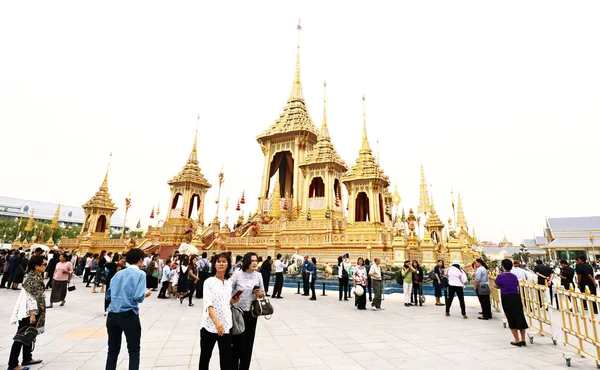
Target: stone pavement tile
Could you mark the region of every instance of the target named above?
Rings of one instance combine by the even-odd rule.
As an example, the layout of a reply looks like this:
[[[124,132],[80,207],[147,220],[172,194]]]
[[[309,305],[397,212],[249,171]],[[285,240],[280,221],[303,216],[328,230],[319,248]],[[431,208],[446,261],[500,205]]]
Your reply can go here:
[[[396,349],[392,350],[373,351],[375,355],[387,360],[391,361],[389,362],[394,362],[399,359],[404,359],[409,357],[409,355]]]
[[[172,341],[170,340],[165,343],[164,348],[188,348],[190,351],[194,343],[194,341]]]
[[[304,366],[322,366],[320,365],[326,366],[324,361],[320,358],[311,354],[306,354],[308,355],[296,356],[290,356],[290,358],[289,359],[293,366],[297,367]]]
[[[167,341],[150,341],[150,342],[143,339],[142,340],[140,346],[145,349],[161,349],[165,346],[166,342]]]
[[[258,359],[256,360],[257,362],[258,368],[264,370],[277,369],[289,367],[293,367],[293,366],[289,359],[285,358],[279,358],[275,359],[266,359],[262,360]]]
[[[324,355],[318,355],[323,361],[326,365],[333,369],[364,369],[364,367],[357,362],[346,354],[328,354]]]
[[[190,355],[191,353],[191,346],[187,346],[183,348],[164,348],[160,353],[161,357],[168,356],[166,357],[185,355]]]
[[[189,366],[191,359],[192,355],[181,355],[177,356],[166,356],[168,357],[161,356],[154,364],[155,367],[169,367],[169,368],[177,366]]]
[[[53,361],[54,363],[67,362],[85,362],[92,358],[95,354],[90,352],[78,353],[72,353],[66,352],[56,357]]]
[[[74,362],[70,362],[60,361],[58,362],[54,362],[43,365],[40,369],[49,370],[75,370],[80,368],[85,362],[84,361]]]

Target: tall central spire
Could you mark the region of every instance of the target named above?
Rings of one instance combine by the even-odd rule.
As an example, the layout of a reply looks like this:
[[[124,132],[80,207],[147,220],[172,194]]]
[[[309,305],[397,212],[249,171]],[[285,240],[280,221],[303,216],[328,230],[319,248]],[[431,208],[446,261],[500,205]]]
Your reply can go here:
[[[197,157],[197,141],[198,131],[200,116],[199,114],[197,120],[198,118],[197,124],[194,141],[192,150],[189,157],[188,162],[196,163],[198,162]]]
[[[290,100],[299,99],[304,99],[302,90],[300,74],[300,32],[302,28],[299,21],[297,28],[298,33],[297,52],[296,60],[296,64],[293,83],[292,88],[290,94]]]
[[[326,104],[326,90],[327,84],[328,83],[324,82],[324,103],[323,112],[322,125],[320,134],[322,138],[329,138],[329,134],[327,125]]]
[[[108,180],[108,175],[110,167],[112,156],[112,151],[109,156],[109,160],[106,172],[105,177],[102,184],[100,189],[106,189],[109,187],[107,186]]]
[[[426,182],[423,166],[421,164],[420,175],[421,173],[420,180],[420,194],[418,210],[418,214],[427,214],[430,210],[430,200]]]
[[[366,121],[366,104],[365,100],[366,100],[364,93],[362,97],[363,103],[363,129],[362,142],[361,151],[369,152],[371,151],[369,146],[367,134]]]

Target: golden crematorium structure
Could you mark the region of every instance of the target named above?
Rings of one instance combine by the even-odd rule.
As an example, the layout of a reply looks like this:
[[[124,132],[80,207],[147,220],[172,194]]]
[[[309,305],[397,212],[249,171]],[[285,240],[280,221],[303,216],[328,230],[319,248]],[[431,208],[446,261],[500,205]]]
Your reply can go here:
[[[198,164],[195,140],[189,157],[182,170],[169,181],[171,196],[164,224],[160,227],[150,227],[142,239],[137,241],[136,246],[149,252],[158,250],[164,257],[184,241],[210,253],[226,249],[240,255],[248,251],[254,251],[263,256],[306,254],[316,257],[320,263],[336,261],[338,256],[344,253],[372,259],[378,256],[385,264],[401,263],[406,259],[415,259],[427,264],[435,263],[436,259],[470,261],[478,255],[474,247],[478,243],[473,233],[469,233],[459,194],[455,229],[450,218],[447,226],[441,221],[429,196],[422,166],[419,208],[416,214],[412,209],[399,215],[400,196],[397,191],[390,193],[390,180],[375,158],[369,144],[363,95],[363,117],[362,138],[355,163],[349,167],[337,152],[329,135],[325,99],[321,127],[317,128],[310,115],[303,95],[300,74],[300,48],[298,44],[293,84],[286,104],[278,119],[256,138],[264,156],[258,209],[245,220],[241,214],[232,230],[216,216],[209,224],[205,225],[204,214],[205,197],[211,186],[202,174]],[[110,240],[105,232],[110,214],[117,210],[109,197],[106,177],[99,191],[84,207],[86,211],[86,226],[78,239],[61,241],[62,247],[77,246],[84,251],[121,250],[134,246],[132,241]],[[219,176],[218,208],[223,176],[222,172]],[[342,186],[346,188],[348,196],[347,202],[343,201]],[[197,219],[190,218],[193,213],[198,215]]]

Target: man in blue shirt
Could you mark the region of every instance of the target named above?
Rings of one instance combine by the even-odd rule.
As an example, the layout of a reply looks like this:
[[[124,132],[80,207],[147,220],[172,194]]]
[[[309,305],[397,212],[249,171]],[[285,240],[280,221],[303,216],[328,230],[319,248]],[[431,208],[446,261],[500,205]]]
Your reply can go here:
[[[311,262],[309,261],[309,257],[310,256],[306,255],[304,257],[304,261],[302,267],[303,289],[304,293],[303,296],[309,296],[309,279]]]
[[[120,271],[112,278],[110,287],[106,293],[106,299],[111,302],[108,308],[107,328],[108,336],[108,354],[106,366],[106,370],[115,370],[121,346],[122,334],[125,333],[129,355],[129,370],[138,369],[140,360],[140,347],[141,329],[138,304],[151,295],[151,291],[146,289],[146,274],[139,269],[143,265],[144,253],[141,249],[132,249],[125,255],[128,268]]]

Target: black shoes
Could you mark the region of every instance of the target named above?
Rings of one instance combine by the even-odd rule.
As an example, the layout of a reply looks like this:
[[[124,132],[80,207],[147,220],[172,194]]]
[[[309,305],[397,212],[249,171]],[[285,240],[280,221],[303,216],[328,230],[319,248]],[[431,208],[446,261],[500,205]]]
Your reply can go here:
[[[312,297],[308,300],[312,300],[312,301],[316,300],[316,297]]]

